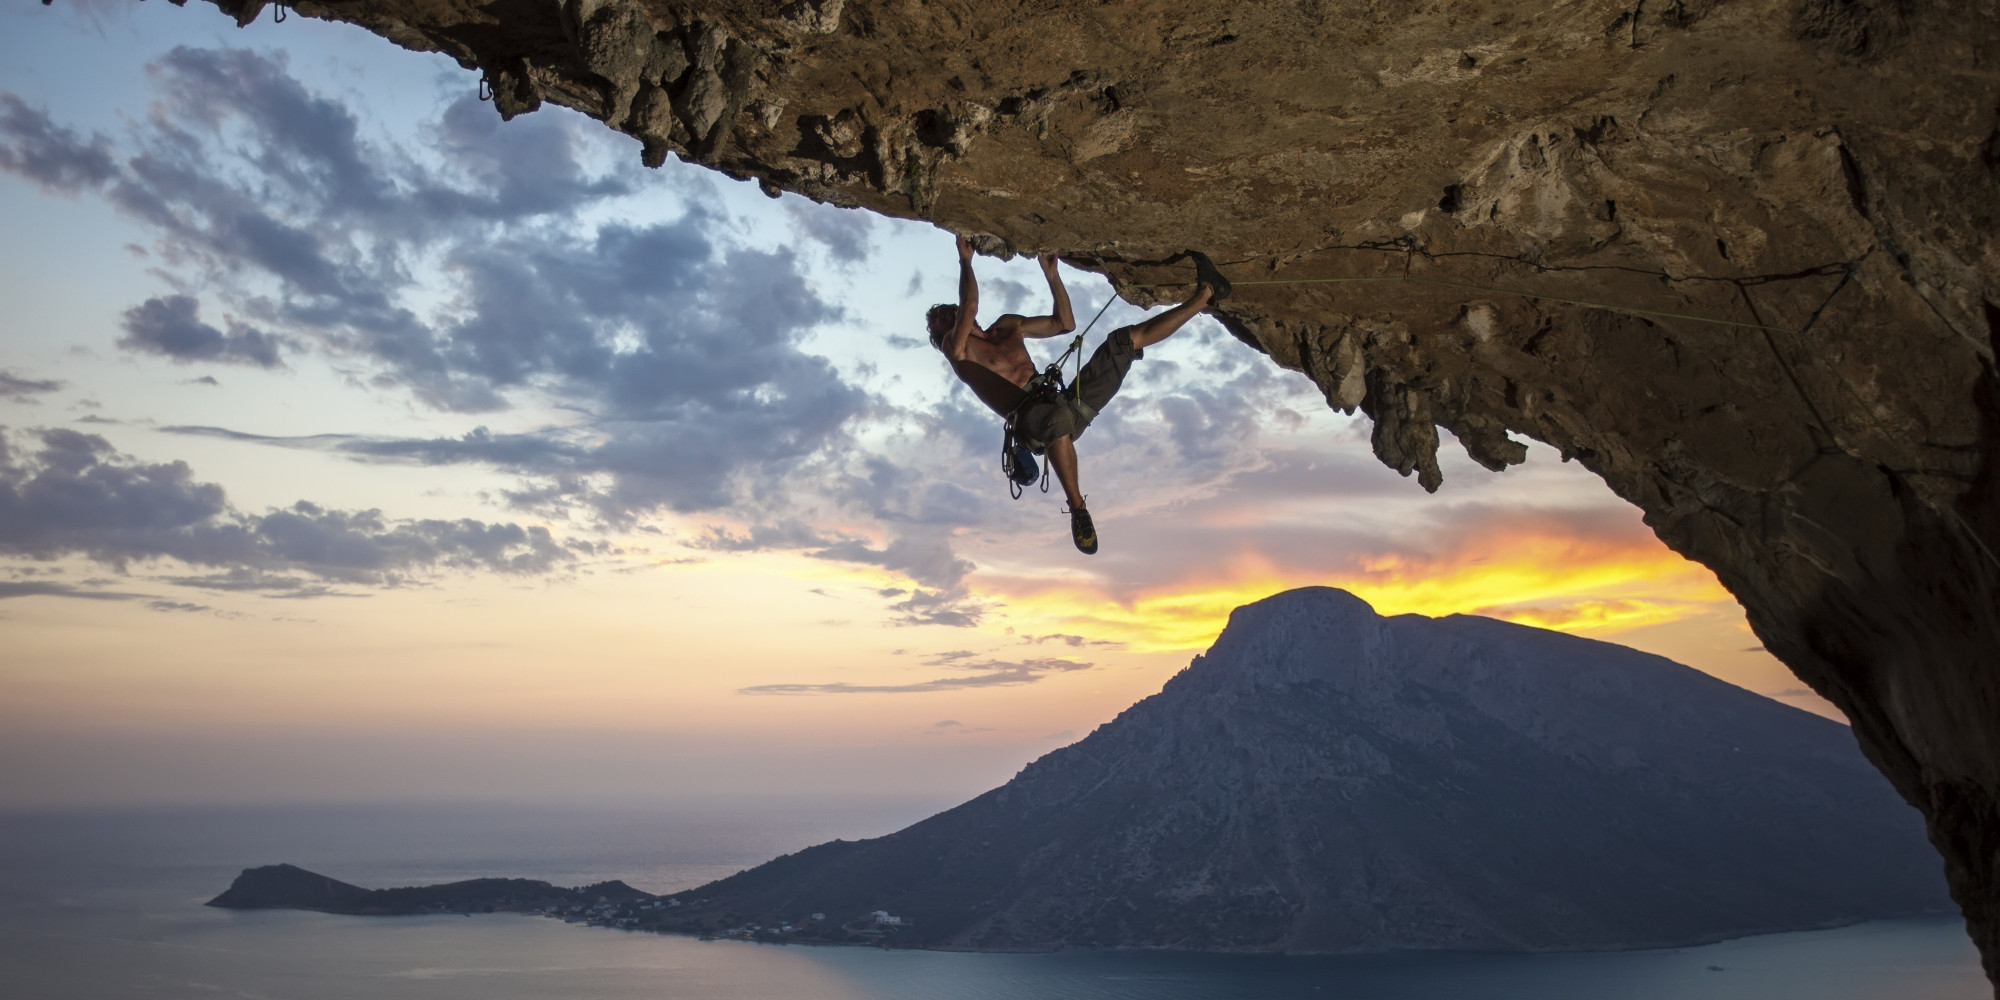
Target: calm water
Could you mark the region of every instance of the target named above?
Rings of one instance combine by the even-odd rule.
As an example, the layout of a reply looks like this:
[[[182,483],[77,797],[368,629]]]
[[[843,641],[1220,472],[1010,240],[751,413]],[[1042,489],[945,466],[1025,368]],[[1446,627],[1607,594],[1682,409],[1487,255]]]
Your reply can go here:
[[[818,840],[883,832],[925,813],[934,803],[877,804],[867,807],[626,812],[500,808],[169,811],[0,817],[0,996],[28,998],[258,998],[262,1000],[521,1000],[557,997],[675,1000],[1044,1000],[1281,1000],[1288,997],[1359,1000],[1989,1000],[1992,995],[1956,917],[1889,921],[1830,931],[1777,935],[1680,950],[1565,956],[1418,955],[1306,958],[1077,953],[1003,956],[750,945],[624,933],[511,915],[374,919],[291,912],[224,912],[200,906],[245,866],[285,860],[365,886],[424,883],[481,875],[525,875],[571,885],[615,876],[654,891],[691,886]]]

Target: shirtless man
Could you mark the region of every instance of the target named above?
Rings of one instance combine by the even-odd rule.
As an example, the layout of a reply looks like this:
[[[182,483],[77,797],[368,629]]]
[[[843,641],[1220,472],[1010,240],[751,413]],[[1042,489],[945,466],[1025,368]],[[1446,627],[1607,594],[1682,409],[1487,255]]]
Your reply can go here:
[[[1074,316],[1053,255],[1039,257],[1054,301],[1054,313],[1044,316],[1001,315],[988,330],[977,325],[978,291],[972,265],[973,248],[963,235],[957,241],[960,269],[958,305],[937,304],[926,314],[931,343],[945,354],[958,378],[995,412],[1014,421],[1015,433],[1038,454],[1045,453],[1067,497],[1073,540],[1080,551],[1090,555],[1097,550],[1096,532],[1079,485],[1076,453],[1073,442],[1117,392],[1132,361],[1143,358],[1143,349],[1168,337],[1214,301],[1227,296],[1230,287],[1205,256],[1193,252],[1199,282],[1192,296],[1181,305],[1136,324],[1114,330],[1083,366],[1073,389],[1055,400],[1031,399],[1025,388],[1038,371],[1025,346],[1025,340],[1060,336],[1074,329]]]

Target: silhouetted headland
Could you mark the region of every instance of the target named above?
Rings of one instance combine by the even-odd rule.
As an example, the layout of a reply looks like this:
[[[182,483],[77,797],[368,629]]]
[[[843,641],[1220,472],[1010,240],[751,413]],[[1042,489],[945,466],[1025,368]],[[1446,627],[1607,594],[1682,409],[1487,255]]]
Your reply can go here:
[[[411,915],[429,913],[531,912],[568,915],[594,914],[651,901],[656,897],[615,880],[577,888],[558,887],[542,881],[517,878],[483,878],[423,887],[366,890],[286,863],[245,869],[224,892],[205,905],[231,909],[297,909],[349,915]]]

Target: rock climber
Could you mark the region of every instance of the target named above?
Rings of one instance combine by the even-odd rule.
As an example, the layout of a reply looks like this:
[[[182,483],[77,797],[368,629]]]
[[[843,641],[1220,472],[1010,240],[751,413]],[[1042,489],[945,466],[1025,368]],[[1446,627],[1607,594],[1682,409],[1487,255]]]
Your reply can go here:
[[[1082,366],[1073,389],[1046,392],[1024,340],[1057,337],[1074,329],[1075,319],[1052,253],[1038,258],[1055,304],[1052,314],[1042,316],[1000,315],[988,329],[977,324],[978,294],[971,243],[962,235],[956,240],[959,260],[959,303],[934,305],[926,314],[930,342],[947,356],[954,372],[980,400],[1008,421],[1016,437],[1037,455],[1045,453],[1066,496],[1074,544],[1087,555],[1097,552],[1097,534],[1080,487],[1074,441],[1117,392],[1132,361],[1142,358],[1144,349],[1170,336],[1213,302],[1226,298],[1231,287],[1205,255],[1189,251],[1197,269],[1195,292],[1182,304],[1141,322],[1114,330]]]

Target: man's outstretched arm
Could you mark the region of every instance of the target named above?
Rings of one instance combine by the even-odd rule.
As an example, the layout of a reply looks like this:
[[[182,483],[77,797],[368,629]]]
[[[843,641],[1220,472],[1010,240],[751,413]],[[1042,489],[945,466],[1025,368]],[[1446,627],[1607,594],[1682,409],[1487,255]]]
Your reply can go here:
[[[1025,318],[1018,327],[1024,338],[1043,338],[1056,336],[1067,333],[1076,327],[1070,301],[1058,271],[1056,257],[1052,254],[1044,254],[1038,260],[1048,282],[1054,303],[1053,315]]]
[[[943,346],[948,357],[961,360],[966,358],[966,343],[975,327],[978,304],[978,288],[972,265],[973,249],[967,237],[959,235],[956,241],[960,269],[959,284],[959,301],[956,323]]]

